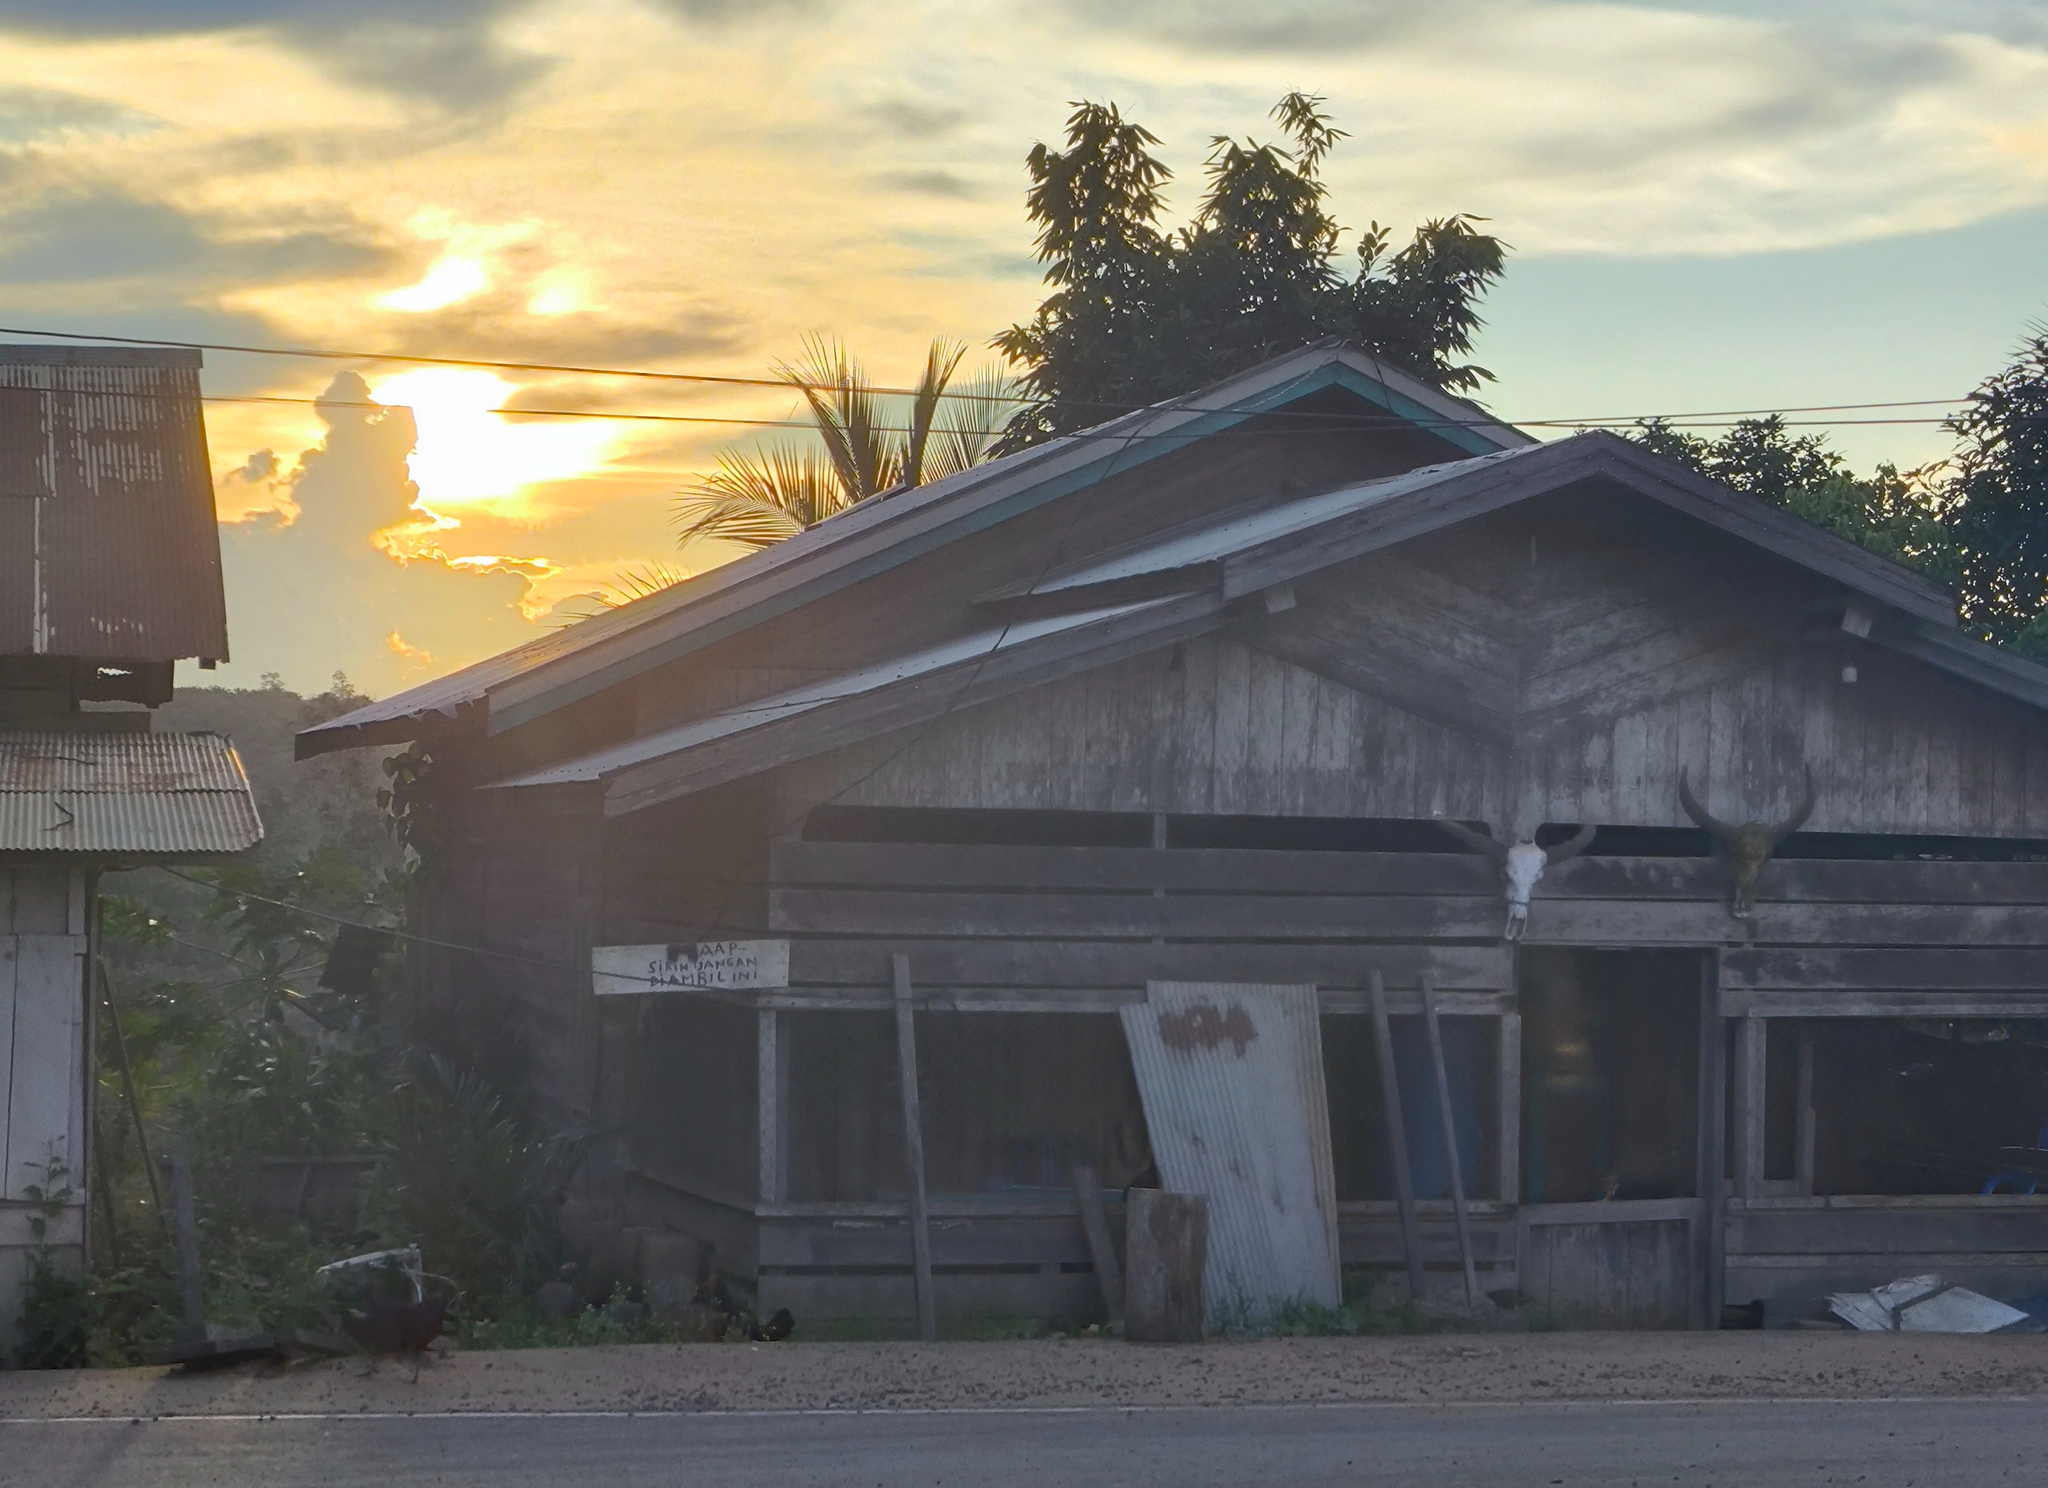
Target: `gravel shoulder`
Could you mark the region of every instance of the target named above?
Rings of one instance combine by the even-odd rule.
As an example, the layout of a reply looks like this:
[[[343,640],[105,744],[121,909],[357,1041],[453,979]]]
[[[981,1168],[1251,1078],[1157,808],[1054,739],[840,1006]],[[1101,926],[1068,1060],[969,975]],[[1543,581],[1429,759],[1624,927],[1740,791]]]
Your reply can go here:
[[[2048,1397],[2048,1337],[1727,1332],[1703,1334],[1613,1333],[1254,1341],[1149,1347],[1105,1340],[922,1344],[899,1343],[642,1346],[455,1354],[426,1362],[413,1380],[410,1366],[352,1360],[242,1368],[191,1377],[160,1369],[0,1374],[0,1419],[274,1414],[666,1411],[935,1410],[1681,1400],[1716,1398],[1869,1400]]]

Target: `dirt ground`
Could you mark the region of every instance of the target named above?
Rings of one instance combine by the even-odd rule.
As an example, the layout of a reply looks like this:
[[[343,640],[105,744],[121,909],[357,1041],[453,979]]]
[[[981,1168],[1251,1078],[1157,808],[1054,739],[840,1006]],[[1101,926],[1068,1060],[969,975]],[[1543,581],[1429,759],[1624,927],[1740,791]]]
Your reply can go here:
[[[158,1369],[0,1374],[0,1419],[258,1414],[973,1409],[978,1408],[1638,1400],[2048,1397],[2048,1336],[1959,1337],[1805,1332],[1725,1332],[1708,1334],[1586,1333],[1505,1336],[1271,1340],[1154,1347],[1106,1340],[917,1344],[722,1344],[479,1352],[430,1359],[412,1380],[410,1366],[349,1360],[236,1369],[192,1377]]]

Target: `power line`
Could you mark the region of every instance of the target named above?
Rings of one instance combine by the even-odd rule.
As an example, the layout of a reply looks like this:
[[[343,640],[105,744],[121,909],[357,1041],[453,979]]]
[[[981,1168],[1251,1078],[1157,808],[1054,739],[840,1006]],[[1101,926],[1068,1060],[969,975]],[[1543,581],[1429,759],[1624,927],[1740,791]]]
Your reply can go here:
[[[0,327],[3,335],[319,360],[400,362],[406,364],[628,378],[705,385],[829,392],[834,385],[805,383],[799,379],[666,371],[644,369],[298,347],[274,347]],[[1578,427],[1633,424],[1653,419],[1738,418],[1776,414],[1854,411],[1902,407],[1950,406],[1971,401],[1965,397],[1686,412],[1520,420],[1515,422],[1537,427]],[[494,409],[485,411],[549,416],[809,427],[808,421],[777,421],[659,414],[603,413],[581,410]],[[979,393],[948,388],[940,396],[956,400],[1031,406],[1033,399],[1009,395]],[[1057,399],[1042,406],[1089,407],[1124,414],[1160,405],[1134,405],[1093,400]],[[868,390],[882,396],[915,397],[917,389],[877,387]],[[337,400],[266,398],[250,395],[232,401],[329,402],[343,407]],[[1467,420],[1442,420],[1447,424],[1487,425],[1510,421],[1490,417]],[[231,401],[224,396],[207,401]]]
[[[317,360],[391,362],[417,365],[628,378],[706,385],[793,390],[832,391],[834,384],[813,384],[789,378],[682,372],[641,369],[302,347],[272,347],[19,328],[0,327],[0,335],[107,343],[137,346]],[[1011,396],[947,389],[940,395],[954,400],[1011,403],[1022,401]],[[884,396],[916,396],[916,388],[873,387],[866,390]]]
[[[1336,415],[1320,413],[1294,415],[1317,424],[1316,429],[1280,428],[1252,431],[1267,434],[1321,433],[1346,424],[1379,422],[1423,429],[1476,428],[1629,429],[1656,422],[1672,428],[1728,428],[1745,413],[1750,416],[1823,411],[1830,406],[1848,409],[1920,406],[1966,400],[1916,400],[1894,404],[1828,405],[1805,408],[1686,414],[1648,414],[1599,417],[1507,420],[1498,418],[1455,419],[1439,416],[1413,416],[1389,412]],[[537,417],[812,430],[817,426],[809,419],[761,419],[741,417],[498,405],[471,412],[512,417]],[[401,408],[416,413],[412,404],[276,395],[200,395],[199,402],[349,408],[386,412]],[[1784,419],[1784,428],[1913,425],[1939,426],[1949,421],[1943,417],[1923,416],[1867,419]],[[1150,434],[1096,428],[1053,437],[1057,439],[1129,441],[1196,437],[1189,431],[1171,430]],[[177,401],[190,400],[175,394],[121,394]],[[902,426],[876,425],[875,433],[911,433]],[[1268,419],[1285,410],[1270,410],[1248,416]],[[1192,413],[1236,411],[1234,409],[1179,409]]]

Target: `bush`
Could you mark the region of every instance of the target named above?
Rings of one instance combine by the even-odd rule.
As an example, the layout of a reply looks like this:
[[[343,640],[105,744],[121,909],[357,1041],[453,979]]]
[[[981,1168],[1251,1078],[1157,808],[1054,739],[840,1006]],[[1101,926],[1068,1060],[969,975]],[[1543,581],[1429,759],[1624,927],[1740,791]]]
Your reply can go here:
[[[34,1254],[24,1289],[18,1326],[20,1365],[27,1369],[59,1369],[85,1367],[89,1362],[94,1320],[92,1290],[87,1278],[62,1271],[48,1254]]]

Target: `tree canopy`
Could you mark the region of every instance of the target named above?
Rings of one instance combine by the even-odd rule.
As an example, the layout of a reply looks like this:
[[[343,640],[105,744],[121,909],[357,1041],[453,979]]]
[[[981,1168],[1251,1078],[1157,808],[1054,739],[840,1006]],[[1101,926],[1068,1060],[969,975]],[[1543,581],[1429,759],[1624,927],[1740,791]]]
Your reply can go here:
[[[1960,555],[1959,597],[1964,623],[1988,637],[2048,660],[2048,327],[2037,327],[2011,363],[1974,391],[1967,409],[1949,422],[1959,440],[1947,486],[1949,523]]]
[[[2010,364],[1983,382],[1946,426],[1958,441],[1954,452],[1942,462],[1905,473],[1884,463],[1869,477],[1855,475],[1820,434],[1794,435],[1780,416],[1743,420],[1712,441],[1654,419],[1638,428],[1639,443],[1726,484],[1917,570],[1956,593],[1963,627],[1979,637],[2048,661],[2048,327],[2032,331]]]
[[[1103,421],[1118,411],[1195,390],[1271,356],[1325,337],[1343,336],[1444,388],[1469,391],[1492,379],[1486,369],[1461,361],[1481,324],[1477,304],[1501,273],[1507,247],[1463,213],[1427,221],[1397,250],[1390,230],[1374,222],[1358,235],[1356,271],[1347,276],[1338,265],[1341,227],[1328,205],[1320,167],[1344,136],[1314,96],[1289,93],[1272,111],[1286,144],[1213,139],[1198,208],[1186,227],[1161,227],[1170,170],[1152,151],[1160,140],[1110,103],[1080,103],[1068,120],[1064,151],[1039,144],[1029,153],[1027,207],[1050,291],[1033,318],[998,335],[993,344],[1024,370],[1019,384],[1031,403],[1010,420],[1001,447],[1012,449]]]

